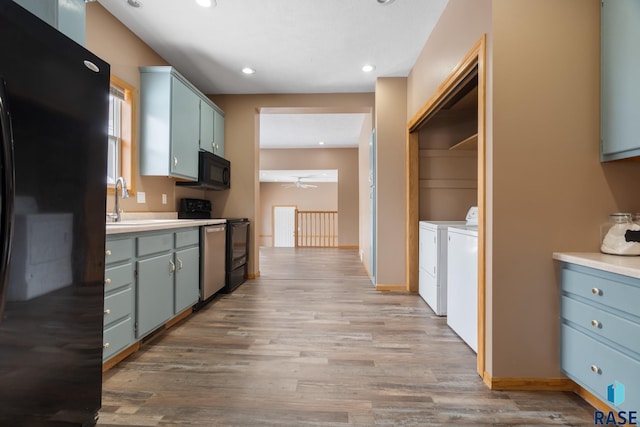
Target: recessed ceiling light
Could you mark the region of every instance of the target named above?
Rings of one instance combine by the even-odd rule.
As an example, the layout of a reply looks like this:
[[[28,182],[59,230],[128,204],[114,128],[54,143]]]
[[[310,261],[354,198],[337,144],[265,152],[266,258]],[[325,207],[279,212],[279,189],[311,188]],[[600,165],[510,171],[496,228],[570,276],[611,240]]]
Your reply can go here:
[[[369,64],[362,66],[362,71],[367,73],[372,71],[376,68],[374,67],[376,66]]]
[[[323,145],[326,143],[323,141],[319,141],[319,145]]]
[[[214,0],[196,0],[196,3],[201,6],[204,7],[215,7],[216,5],[216,1]]]
[[[394,2],[396,0],[377,0],[378,3],[384,5],[390,4]]]
[[[127,3],[132,7],[139,8],[142,6],[142,2],[139,0],[127,0]]]
[[[253,68],[247,67],[246,67],[242,69],[242,71],[243,73],[249,75],[254,74],[256,72]]]

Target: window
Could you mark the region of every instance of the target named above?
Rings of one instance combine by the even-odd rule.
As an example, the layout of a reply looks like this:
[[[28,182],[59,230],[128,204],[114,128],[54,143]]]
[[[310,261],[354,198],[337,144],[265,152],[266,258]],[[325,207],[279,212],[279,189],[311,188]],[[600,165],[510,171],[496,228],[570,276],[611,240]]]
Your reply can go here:
[[[122,104],[125,100],[125,92],[116,86],[111,85],[110,89],[109,104],[109,131],[108,146],[107,181],[108,185],[114,185],[117,179],[120,175],[120,166],[121,140],[121,120]]]
[[[107,181],[108,189],[112,192],[116,181],[119,176],[124,177],[129,191],[133,191],[135,177],[134,170],[134,146],[133,142],[134,104],[134,89],[131,85],[111,75],[111,80],[109,100],[108,143]]]

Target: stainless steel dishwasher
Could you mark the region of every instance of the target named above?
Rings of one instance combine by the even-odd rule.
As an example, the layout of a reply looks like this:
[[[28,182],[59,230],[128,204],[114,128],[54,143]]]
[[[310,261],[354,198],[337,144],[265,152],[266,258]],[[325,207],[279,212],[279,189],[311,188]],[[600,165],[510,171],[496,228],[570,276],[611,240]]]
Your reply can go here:
[[[201,227],[201,275],[200,298],[201,304],[205,302],[225,286],[225,262],[226,240],[226,224],[215,224]]]

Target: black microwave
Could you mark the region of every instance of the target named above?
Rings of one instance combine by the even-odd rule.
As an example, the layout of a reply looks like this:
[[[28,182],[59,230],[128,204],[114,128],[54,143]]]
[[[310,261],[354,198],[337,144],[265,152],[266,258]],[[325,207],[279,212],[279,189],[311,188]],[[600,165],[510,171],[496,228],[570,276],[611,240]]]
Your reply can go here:
[[[230,162],[226,159],[206,151],[199,151],[198,172],[198,182],[178,182],[175,184],[182,186],[188,186],[200,188],[208,190],[225,190],[230,188]]]

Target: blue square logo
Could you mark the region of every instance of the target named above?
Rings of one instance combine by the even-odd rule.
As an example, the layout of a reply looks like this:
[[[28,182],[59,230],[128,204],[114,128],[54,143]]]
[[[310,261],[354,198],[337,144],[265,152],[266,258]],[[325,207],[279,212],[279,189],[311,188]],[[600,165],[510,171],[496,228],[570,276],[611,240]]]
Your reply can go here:
[[[623,403],[625,399],[625,386],[621,383],[616,380],[614,383],[609,385],[607,389],[607,395],[608,401],[612,403],[617,406]]]

